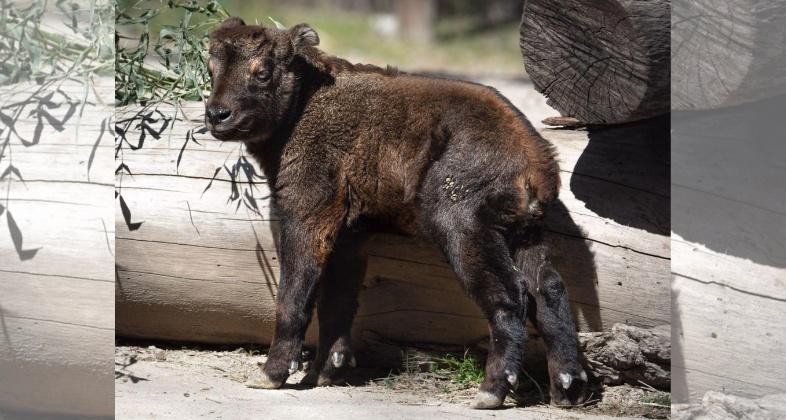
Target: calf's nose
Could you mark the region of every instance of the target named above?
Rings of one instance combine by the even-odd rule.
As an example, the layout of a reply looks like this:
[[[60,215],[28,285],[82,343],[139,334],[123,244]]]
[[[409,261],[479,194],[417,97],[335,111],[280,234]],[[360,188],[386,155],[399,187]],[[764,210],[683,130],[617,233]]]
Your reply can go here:
[[[211,106],[206,108],[206,116],[210,124],[216,125],[228,119],[231,115],[231,110],[225,107],[221,106]]]

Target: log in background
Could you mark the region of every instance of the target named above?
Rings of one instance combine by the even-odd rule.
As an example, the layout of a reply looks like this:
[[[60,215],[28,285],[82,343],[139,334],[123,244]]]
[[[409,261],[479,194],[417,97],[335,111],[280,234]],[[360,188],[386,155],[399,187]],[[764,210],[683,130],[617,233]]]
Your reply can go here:
[[[712,0],[699,0],[687,1],[677,0],[673,4],[671,40],[672,88],[672,110],[704,110],[738,105],[786,94],[786,50],[783,46],[786,35],[786,2],[759,0],[720,1]]]
[[[673,314],[672,401],[697,403],[708,390],[752,398],[786,393],[786,377],[778,374],[784,362],[783,349],[786,333],[781,321],[786,310],[786,194],[784,183],[782,114],[786,100],[786,50],[782,47],[786,25],[786,2],[755,0],[734,1],[676,0],[672,3],[672,140],[672,310]]]
[[[95,78],[95,90],[69,79],[56,92],[53,87],[39,94],[39,98],[54,93],[48,100],[35,100],[21,114],[13,127],[22,137],[31,140],[39,122],[29,111],[38,108],[42,119],[40,143],[26,148],[14,136],[0,163],[4,170],[10,163],[21,172],[24,182],[12,175],[2,180],[3,189],[10,185],[2,200],[4,219],[11,212],[19,230],[26,259],[21,260],[5,221],[0,226],[0,411],[54,413],[77,416],[113,416],[113,377],[114,309],[112,264],[114,260],[113,189],[114,161],[110,121],[114,84],[112,78]],[[30,82],[0,89],[5,105],[25,100],[40,86]],[[80,119],[78,108],[88,103]],[[69,109],[76,111],[67,119]],[[66,120],[62,125],[51,121]]]
[[[536,89],[550,99],[549,103],[564,116],[573,117],[587,124],[616,124],[640,120],[669,113],[670,73],[670,0],[525,0],[520,29],[520,46],[526,70]]]
[[[123,175],[121,193],[131,211],[131,222],[143,222],[138,230],[130,231],[117,206],[117,269],[116,302],[117,333],[122,336],[218,343],[270,343],[274,320],[274,299],[278,281],[278,264],[273,234],[278,222],[268,212],[268,199],[257,200],[261,216],[228,201],[232,184],[225,170],[219,171],[210,188],[204,191],[218,166],[231,166],[241,153],[239,143],[220,143],[206,134],[197,134],[201,146],[189,142],[176,169],[186,131],[202,126],[203,105],[189,102],[182,110],[190,121],[178,121],[159,141],[148,141],[142,149],[122,154],[133,176]],[[647,327],[669,323],[669,224],[668,145],[652,145],[653,139],[635,135],[635,131],[588,131],[545,130],[543,134],[557,146],[562,166],[563,186],[560,203],[552,210],[549,221],[554,263],[565,277],[574,310],[582,331],[601,331],[618,322]],[[487,323],[473,303],[464,294],[448,264],[434,246],[417,240],[393,235],[381,235],[373,241],[368,270],[360,296],[360,308],[354,327],[354,337],[361,347],[369,334],[396,341],[471,345],[488,336]],[[267,196],[267,187],[262,181],[256,185],[256,197]],[[313,344],[317,328],[310,326],[306,341]],[[118,121],[136,109],[119,110]],[[509,96],[517,94],[505,86],[499,86]]]
[[[676,114],[672,126],[672,268],[673,400],[677,402],[697,402],[709,390],[753,398],[786,393],[786,377],[777,374],[784,362],[783,351],[786,335],[782,322],[786,307],[786,195],[783,161],[784,148],[782,127],[779,123],[786,95],[713,112]]]

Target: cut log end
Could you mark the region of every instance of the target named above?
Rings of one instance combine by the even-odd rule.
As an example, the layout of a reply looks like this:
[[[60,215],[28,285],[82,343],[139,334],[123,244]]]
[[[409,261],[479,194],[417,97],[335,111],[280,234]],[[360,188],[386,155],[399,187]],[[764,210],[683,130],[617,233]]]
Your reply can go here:
[[[710,0],[673,2],[671,41],[673,48],[671,58],[673,73],[672,106],[673,110],[700,110],[733,106],[764,99],[786,93],[786,51],[783,47],[783,40],[786,35],[786,5],[782,2],[760,2],[749,0],[718,3]]]
[[[669,60],[670,48],[669,28],[670,16],[669,1],[657,0],[646,2],[624,2],[612,0],[528,0],[523,14],[520,31],[520,45],[526,69],[537,90],[549,98],[549,103],[564,116],[572,116],[587,124],[617,124],[651,117],[669,112],[670,84]]]

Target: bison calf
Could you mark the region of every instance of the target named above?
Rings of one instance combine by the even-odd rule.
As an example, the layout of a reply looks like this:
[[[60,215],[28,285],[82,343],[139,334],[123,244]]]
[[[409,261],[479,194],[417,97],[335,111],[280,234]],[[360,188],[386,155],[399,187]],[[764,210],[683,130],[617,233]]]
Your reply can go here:
[[[565,404],[580,402],[587,377],[578,361],[576,331],[562,279],[550,264],[542,237],[543,210],[558,194],[559,174],[552,147],[508,101],[491,88],[468,83],[399,73],[395,70],[353,64],[319,51],[317,33],[305,23],[286,30],[245,25],[240,18],[229,18],[211,34],[209,67],[213,88],[206,107],[206,124],[215,138],[243,141],[264,170],[272,192],[272,202],[283,220],[280,232],[281,280],[277,297],[275,333],[267,362],[251,387],[278,388],[298,368],[304,335],[315,300],[320,325],[317,357],[304,381],[319,385],[338,383],[355,360],[350,346],[350,329],[357,307],[357,296],[366,266],[365,240],[369,234],[385,230],[426,237],[440,246],[468,294],[473,298],[489,321],[491,342],[483,381],[474,405],[478,408],[497,408],[517,381],[526,334],[524,319],[528,315],[543,336],[547,349],[552,401]]]

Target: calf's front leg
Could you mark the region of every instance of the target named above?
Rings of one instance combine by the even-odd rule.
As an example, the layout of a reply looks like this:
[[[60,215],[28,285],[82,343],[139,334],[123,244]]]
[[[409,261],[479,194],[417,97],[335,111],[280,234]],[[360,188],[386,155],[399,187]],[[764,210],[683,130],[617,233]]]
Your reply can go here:
[[[319,343],[316,355],[307,375],[300,383],[319,386],[338,385],[344,383],[349,369],[355,365],[355,357],[351,347],[351,332],[353,320],[358,307],[358,295],[366,270],[367,263],[366,238],[361,234],[346,234],[339,237],[325,270],[325,274],[320,281],[316,306],[319,323]]]
[[[280,387],[290,375],[299,369],[302,347],[306,330],[309,323],[314,303],[316,284],[322,275],[334,241],[334,229],[330,226],[326,226],[327,221],[322,220],[314,223],[307,223],[296,221],[287,221],[282,224],[280,245],[281,277],[276,302],[276,314],[274,334],[267,361],[258,376],[248,381],[247,386],[254,388],[274,389]]]

